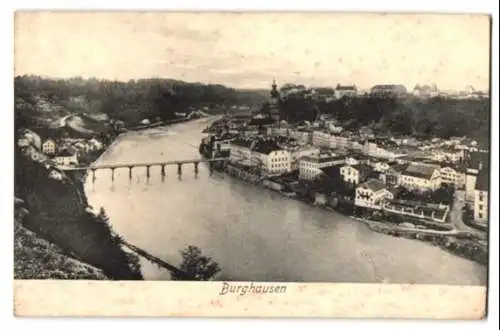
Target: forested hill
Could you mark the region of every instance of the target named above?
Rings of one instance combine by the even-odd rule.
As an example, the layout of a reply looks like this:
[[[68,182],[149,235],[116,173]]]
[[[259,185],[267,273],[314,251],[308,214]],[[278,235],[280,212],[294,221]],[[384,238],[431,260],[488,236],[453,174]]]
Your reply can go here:
[[[250,90],[238,90],[219,85],[206,85],[199,83],[190,83],[169,79],[142,79],[123,82],[105,80],[76,78],[66,79],[53,79],[36,76],[19,76],[14,79],[15,89],[15,101],[16,119],[20,121],[35,118],[42,112],[48,117],[62,117],[69,114],[88,113],[106,113],[110,118],[122,120],[126,123],[134,124],[145,118],[152,119],[159,118],[166,120],[174,118],[176,112],[186,112],[198,107],[205,107],[214,112],[222,112],[233,106],[257,106],[267,99],[266,91]]]
[[[315,101],[305,98],[289,98],[283,101],[283,113],[285,118],[290,121],[305,120],[314,120],[318,111],[322,114],[329,114],[342,122],[350,122],[350,129],[355,130],[365,125],[369,126],[377,132],[383,134],[409,135],[422,138],[430,138],[435,137],[448,138],[452,136],[467,136],[476,140],[483,146],[487,147],[489,143],[490,127],[490,99],[457,99],[438,97],[427,99],[419,99],[410,96],[404,99],[400,99],[373,97],[347,98],[336,100],[329,102]]]

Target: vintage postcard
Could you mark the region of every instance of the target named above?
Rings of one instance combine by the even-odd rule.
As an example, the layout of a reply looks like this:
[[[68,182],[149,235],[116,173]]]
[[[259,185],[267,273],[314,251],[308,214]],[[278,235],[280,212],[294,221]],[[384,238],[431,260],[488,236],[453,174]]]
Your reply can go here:
[[[485,319],[487,310],[490,156],[490,16],[481,15],[361,13],[153,12],[16,12],[15,17],[15,115],[14,314],[20,316],[148,316],[365,317],[467,319]]]

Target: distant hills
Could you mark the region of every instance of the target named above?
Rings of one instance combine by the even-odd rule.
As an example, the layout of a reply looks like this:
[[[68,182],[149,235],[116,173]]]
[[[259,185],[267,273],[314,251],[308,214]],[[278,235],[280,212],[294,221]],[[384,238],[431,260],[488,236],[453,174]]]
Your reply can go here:
[[[229,111],[233,108],[241,106],[252,107],[257,107],[267,99],[267,91],[263,90],[234,89],[217,84],[190,83],[169,79],[147,79],[133,80],[126,82],[92,79],[73,78],[69,79],[55,79],[36,76],[19,76],[14,78],[16,125],[33,125],[49,127],[57,127],[60,123],[61,118],[72,115],[104,116],[122,121],[133,126],[146,118],[152,121],[174,119],[176,112],[191,112],[199,109],[211,114]]]

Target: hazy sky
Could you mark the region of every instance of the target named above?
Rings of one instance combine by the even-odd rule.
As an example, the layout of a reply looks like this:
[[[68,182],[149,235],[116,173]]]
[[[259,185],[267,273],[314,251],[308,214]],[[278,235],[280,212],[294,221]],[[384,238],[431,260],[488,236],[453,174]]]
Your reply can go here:
[[[401,83],[412,89],[416,83],[435,83],[441,89],[463,89],[468,85],[487,91],[489,83],[489,21],[487,16],[445,15],[372,15],[364,14],[230,13],[52,13],[18,13],[15,22],[15,74],[36,74],[57,77],[81,76],[123,80],[151,77],[173,78],[194,82],[219,83],[234,87],[268,88],[273,78],[279,83],[294,82],[318,86],[355,83],[361,88],[368,88],[377,83]]]

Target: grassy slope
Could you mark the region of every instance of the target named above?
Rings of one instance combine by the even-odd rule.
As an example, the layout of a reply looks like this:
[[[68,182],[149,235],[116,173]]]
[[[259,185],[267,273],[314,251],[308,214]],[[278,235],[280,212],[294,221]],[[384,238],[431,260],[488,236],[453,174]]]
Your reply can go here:
[[[38,235],[22,226],[18,221],[15,221],[14,242],[14,279],[76,279],[99,280],[106,280],[107,278],[99,269],[72,258],[67,255],[57,246],[38,236]]]

